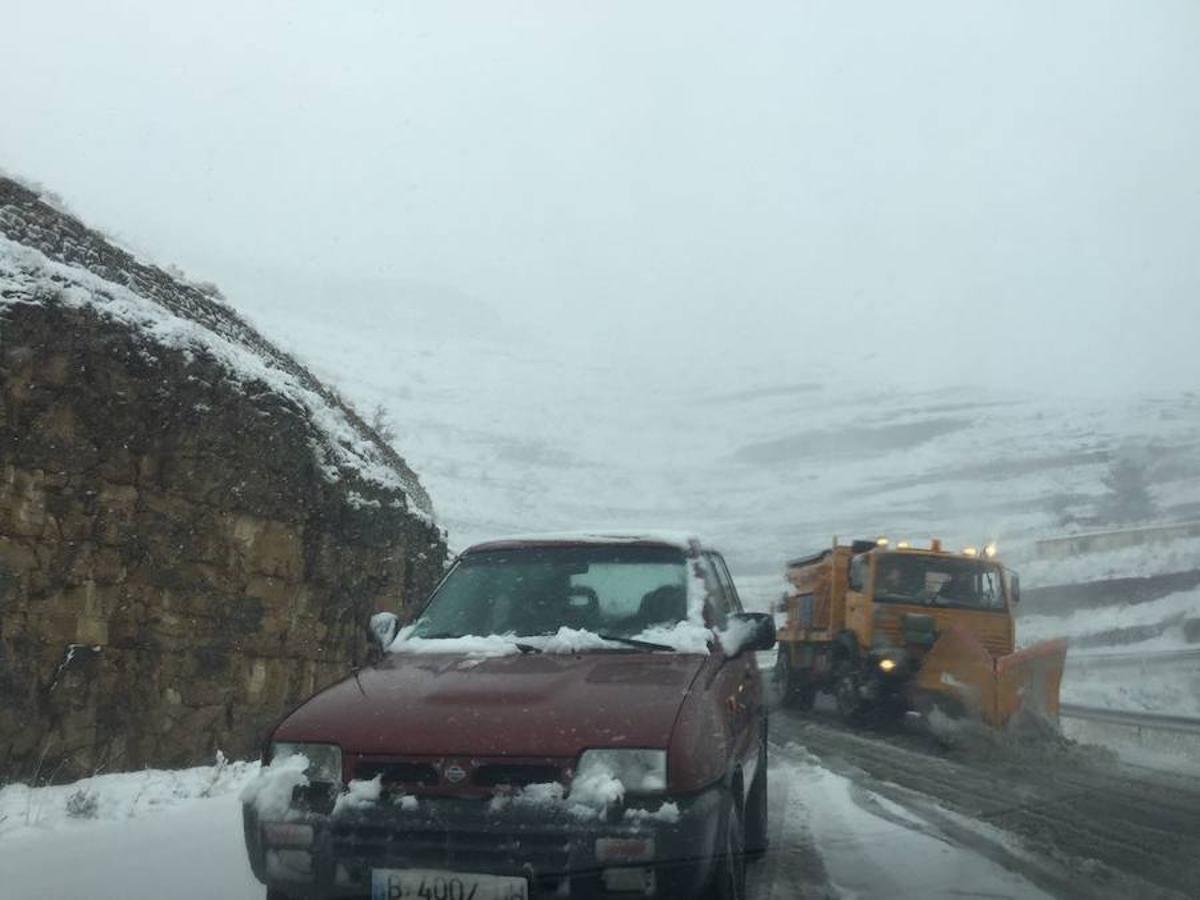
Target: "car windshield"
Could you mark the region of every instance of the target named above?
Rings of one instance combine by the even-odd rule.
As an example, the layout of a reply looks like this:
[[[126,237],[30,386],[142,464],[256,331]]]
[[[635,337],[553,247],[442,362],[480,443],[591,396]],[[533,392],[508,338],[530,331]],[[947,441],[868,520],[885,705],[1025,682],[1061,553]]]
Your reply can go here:
[[[684,621],[687,615],[686,572],[682,550],[666,547],[543,547],[473,553],[464,557],[450,573],[414,624],[411,636],[421,638],[503,635],[523,637],[553,634],[565,627],[619,637],[632,637],[654,626],[670,627]]]
[[[976,560],[900,554],[883,554],[877,560],[874,599],[878,602],[910,603],[998,611],[1005,609],[1000,568],[996,565]]]

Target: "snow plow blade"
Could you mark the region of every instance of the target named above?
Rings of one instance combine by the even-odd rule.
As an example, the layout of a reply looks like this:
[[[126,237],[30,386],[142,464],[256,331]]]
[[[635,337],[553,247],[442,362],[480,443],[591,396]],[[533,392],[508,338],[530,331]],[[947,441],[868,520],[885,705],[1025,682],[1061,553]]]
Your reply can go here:
[[[1035,713],[1054,722],[1058,721],[1060,702],[1060,688],[1067,650],[1067,640],[1058,639],[1041,642],[996,660],[996,693],[995,720],[990,723],[998,726],[1006,723],[1019,711],[1023,710]]]
[[[939,708],[978,718],[991,727],[1003,727],[1018,711],[1025,710],[1055,722],[1058,718],[1060,685],[1066,654],[1066,642],[1062,640],[1047,641],[999,658],[992,657],[975,636],[959,627],[953,626],[942,632],[923,660],[914,685],[919,695]]]

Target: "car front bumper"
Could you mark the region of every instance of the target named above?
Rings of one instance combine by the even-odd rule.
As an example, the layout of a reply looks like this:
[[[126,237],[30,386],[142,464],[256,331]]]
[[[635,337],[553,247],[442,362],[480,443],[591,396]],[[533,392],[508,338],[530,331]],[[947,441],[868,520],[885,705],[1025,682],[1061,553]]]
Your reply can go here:
[[[370,897],[372,870],[409,868],[525,877],[529,884],[529,897],[690,897],[699,895],[713,873],[722,818],[723,789],[715,787],[696,794],[669,799],[678,810],[677,818],[663,813],[658,802],[615,809],[592,816],[577,815],[568,803],[532,806],[514,803],[495,810],[486,800],[423,796],[407,809],[383,801],[367,808],[328,815],[293,812],[285,823],[261,822],[254,805],[244,805],[245,834],[251,865],[259,881],[295,897]]]

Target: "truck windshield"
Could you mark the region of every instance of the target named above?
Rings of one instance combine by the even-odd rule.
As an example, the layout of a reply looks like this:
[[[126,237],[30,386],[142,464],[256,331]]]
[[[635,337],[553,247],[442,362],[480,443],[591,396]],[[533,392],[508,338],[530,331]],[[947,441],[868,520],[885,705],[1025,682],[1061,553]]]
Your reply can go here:
[[[687,619],[686,571],[683,551],[667,547],[582,547],[574,546],[479,552],[464,557],[446,578],[414,625],[412,636],[424,638],[500,635],[531,636],[552,634],[565,627],[628,638],[656,625],[669,627]]]
[[[1005,607],[1000,567],[996,565],[977,560],[902,554],[884,554],[877,559],[874,598],[877,602],[893,602],[1002,611]]]

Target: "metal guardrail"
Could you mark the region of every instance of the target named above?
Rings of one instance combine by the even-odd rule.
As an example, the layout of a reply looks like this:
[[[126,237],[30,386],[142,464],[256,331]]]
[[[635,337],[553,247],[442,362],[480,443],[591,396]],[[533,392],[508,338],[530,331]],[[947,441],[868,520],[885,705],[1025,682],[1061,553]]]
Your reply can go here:
[[[1095,552],[1103,552],[1127,547],[1200,536],[1200,521],[1158,524],[1080,533],[1037,539],[1034,544],[1037,559],[1063,559]]]
[[[1069,649],[1066,665],[1073,665],[1095,667],[1104,667],[1108,660],[1115,665],[1137,660],[1151,666],[1174,662],[1195,660],[1200,661],[1200,647],[1151,652],[1096,650],[1092,651]]]
[[[1060,709],[1060,717],[1079,719],[1154,731],[1168,731],[1200,735],[1200,718],[1082,706],[1073,704],[1061,704]]]

